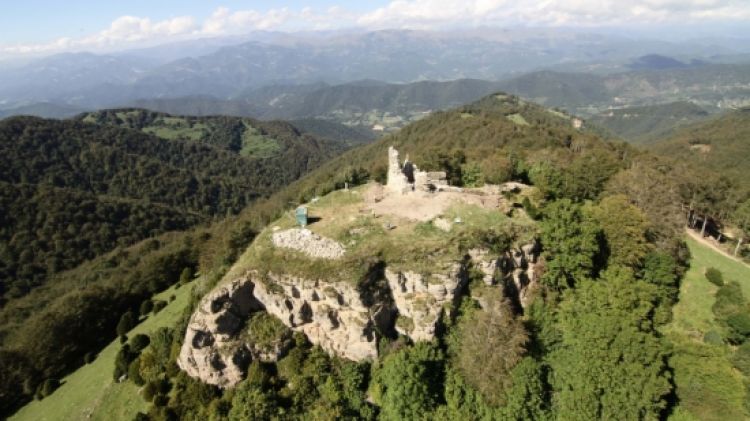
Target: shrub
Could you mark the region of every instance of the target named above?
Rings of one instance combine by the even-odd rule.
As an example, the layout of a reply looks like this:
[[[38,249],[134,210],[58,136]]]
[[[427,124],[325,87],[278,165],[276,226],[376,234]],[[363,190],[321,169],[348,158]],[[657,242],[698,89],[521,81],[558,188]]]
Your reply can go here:
[[[135,318],[132,312],[128,311],[122,315],[117,325],[116,331],[118,335],[124,335],[128,333],[135,325]]]
[[[193,273],[191,269],[187,267],[185,268],[184,268],[180,275],[179,281],[179,285],[184,285],[190,282],[193,278]]]
[[[59,379],[49,378],[42,383],[40,390],[40,394],[42,397],[46,397],[52,394],[60,385]]]
[[[142,334],[137,334],[131,339],[130,343],[132,351],[136,353],[139,353],[149,345],[150,341],[148,335]]]
[[[522,205],[527,214],[531,219],[535,220],[539,220],[541,216],[539,211],[538,208],[533,205],[528,197],[524,197],[522,201]]]
[[[707,269],[705,273],[705,276],[708,281],[717,286],[722,286],[724,285],[722,272],[717,269],[712,267]]]
[[[727,324],[729,328],[729,335],[728,340],[733,344],[739,344],[745,341],[750,335],[750,315],[744,312],[731,315],[727,319]]]
[[[176,296],[174,295],[170,295],[169,300],[169,302],[173,302],[176,298]]]
[[[716,346],[720,346],[724,344],[723,338],[722,337],[719,333],[714,330],[707,331],[703,338],[704,343]]]
[[[145,316],[149,314],[153,309],[153,303],[154,302],[149,299],[144,301],[143,301],[141,305],[140,304],[139,312],[141,316]]]
[[[153,313],[156,314],[166,307],[167,303],[166,301],[161,300],[157,300],[154,304]]]
[[[136,358],[135,360],[131,362],[128,368],[128,378],[135,384],[139,386],[143,386],[145,382],[143,378],[140,373],[140,360]]]
[[[84,355],[84,362],[85,364],[89,364],[93,362],[96,359],[97,355],[95,352],[89,352]]]
[[[750,341],[747,341],[738,347],[732,358],[733,365],[746,376],[750,376]]]
[[[139,412],[135,415],[134,420],[135,421],[149,421],[150,419],[147,414],[141,413],[143,412]]]
[[[155,382],[147,382],[141,390],[141,394],[143,398],[146,402],[150,402],[152,401],[157,390],[157,386],[156,386]]]
[[[734,314],[740,313],[745,311],[745,304],[740,285],[735,281],[731,281],[726,283],[717,290],[715,303],[712,307],[712,311],[719,320],[727,318]]]
[[[169,398],[165,395],[159,394],[153,397],[153,404],[157,407],[162,407],[166,406],[169,400]]]
[[[476,163],[470,163],[462,166],[461,171],[462,173],[461,178],[461,182],[463,186],[468,187],[481,187],[484,183],[484,179],[482,174],[481,169]]]
[[[34,395],[37,390],[39,386],[38,380],[36,377],[32,376],[33,377],[26,378],[24,381],[23,386],[23,390],[24,394],[29,395]]]
[[[136,356],[131,350],[129,344],[124,344],[118,352],[116,356],[114,369],[113,374],[113,380],[118,381],[122,375],[127,374],[130,363]]]

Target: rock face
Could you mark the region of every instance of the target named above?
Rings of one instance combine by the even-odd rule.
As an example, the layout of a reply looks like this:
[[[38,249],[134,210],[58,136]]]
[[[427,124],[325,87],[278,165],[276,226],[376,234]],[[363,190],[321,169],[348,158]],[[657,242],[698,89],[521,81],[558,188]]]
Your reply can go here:
[[[524,309],[528,306],[538,285],[539,273],[541,269],[538,261],[540,246],[536,241],[518,248],[507,251],[499,257],[492,257],[489,251],[476,249],[469,251],[470,256],[476,267],[483,275],[483,281],[488,285],[500,285],[504,287],[508,296]]]
[[[253,357],[250,349],[241,344],[237,347],[235,337],[244,325],[245,321],[252,311],[256,311],[262,308],[253,296],[253,284],[240,279],[215,290],[205,297],[191,318],[177,364],[191,376],[198,378],[207,383],[223,387],[235,384],[244,378],[245,369]]]
[[[380,287],[375,280],[367,281],[357,289],[350,283],[324,283],[287,276],[278,276],[270,275],[268,280],[255,283],[255,296],[264,306],[267,312],[279,318],[284,324],[297,331],[304,333],[311,342],[320,346],[328,352],[352,360],[359,360],[377,357],[376,329],[387,330],[394,317],[394,309],[388,299],[383,299],[378,295],[388,293]]]
[[[424,275],[412,272],[396,272],[386,269],[385,273],[398,313],[399,321],[395,327],[398,332],[409,337],[414,341],[428,341],[434,338],[440,319],[444,311],[453,309],[458,294],[465,284],[467,279],[465,267],[459,264],[455,264],[449,273]]]
[[[272,235],[272,242],[276,247],[293,249],[304,253],[313,258],[333,259],[337,259],[343,256],[345,251],[342,245],[335,241],[318,235],[307,229],[302,229],[295,228],[277,232]]]
[[[474,266],[482,272],[486,283],[514,291],[521,305],[525,307],[536,280],[538,246],[534,243],[496,257],[486,250],[471,250],[469,259],[456,263],[443,273],[428,274],[396,270],[380,265],[371,270],[370,276],[357,284],[353,282],[327,282],[323,280],[311,280],[287,275],[261,274],[251,271],[227,284],[219,287],[204,298],[190,320],[178,363],[189,375],[222,387],[230,387],[242,380],[248,363],[254,359],[272,361],[283,356],[287,349],[287,342],[282,340],[269,350],[259,350],[239,334],[251,313],[262,310],[275,317],[292,330],[305,334],[310,341],[330,353],[355,361],[378,357],[378,335],[400,333],[416,341],[432,340],[439,329],[443,315],[450,316],[466,284],[470,267]]]

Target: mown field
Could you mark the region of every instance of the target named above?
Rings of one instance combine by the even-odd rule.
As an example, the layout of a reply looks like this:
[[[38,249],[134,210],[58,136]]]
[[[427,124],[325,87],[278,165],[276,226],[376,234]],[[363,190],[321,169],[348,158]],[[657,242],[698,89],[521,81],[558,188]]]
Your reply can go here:
[[[146,412],[147,404],[138,394],[139,387],[129,381],[118,383],[113,380],[114,361],[120,346],[119,340],[115,340],[102,350],[93,362],[82,367],[62,380],[62,386],[51,395],[40,401],[33,401],[13,415],[10,420],[44,421],[49,420],[81,420],[86,419],[107,421],[116,420],[132,420],[139,411]],[[163,300],[168,302],[167,306],[156,314],[152,314],[128,333],[128,338],[140,333],[148,334],[159,328],[175,326],[188,303],[192,286],[192,282],[177,289],[173,287],[155,296],[153,300]],[[172,295],[176,298],[169,302]]]

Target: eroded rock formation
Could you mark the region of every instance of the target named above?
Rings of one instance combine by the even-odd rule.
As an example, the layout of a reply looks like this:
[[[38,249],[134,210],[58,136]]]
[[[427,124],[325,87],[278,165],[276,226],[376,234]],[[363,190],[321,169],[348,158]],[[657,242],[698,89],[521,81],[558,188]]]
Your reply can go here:
[[[310,341],[330,353],[352,360],[360,360],[377,357],[378,335],[399,332],[416,341],[430,340],[435,337],[443,315],[450,316],[468,280],[469,269],[473,266],[483,273],[486,284],[515,291],[515,300],[525,307],[536,281],[538,246],[534,243],[496,256],[485,250],[472,250],[464,261],[457,262],[444,273],[418,273],[411,271],[401,271],[380,265],[373,268],[368,278],[359,282],[329,282],[276,274],[260,274],[252,270],[227,284],[220,286],[204,298],[190,320],[178,363],[188,374],[205,382],[223,387],[231,387],[244,377],[246,366],[254,359],[272,361],[284,355],[291,342],[289,338],[280,338],[271,348],[259,349],[243,332],[245,322],[253,312],[264,311],[276,317],[292,330],[305,334]]]

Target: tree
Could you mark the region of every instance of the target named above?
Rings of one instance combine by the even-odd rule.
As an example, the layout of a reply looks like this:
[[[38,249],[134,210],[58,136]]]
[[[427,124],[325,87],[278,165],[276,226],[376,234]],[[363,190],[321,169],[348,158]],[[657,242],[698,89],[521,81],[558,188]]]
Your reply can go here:
[[[455,357],[457,367],[466,382],[482,394],[485,401],[494,406],[503,405],[506,391],[512,386],[510,372],[523,357],[528,337],[522,322],[515,317],[508,302],[502,296],[502,291],[496,287],[482,292],[483,309],[476,309],[463,317],[457,326],[458,330],[456,340],[458,350]]]
[[[463,165],[461,170],[462,176],[461,182],[463,186],[468,187],[479,187],[484,185],[484,179],[481,168],[477,163],[473,163]]]
[[[649,237],[658,249],[667,251],[676,256],[677,241],[681,240],[685,220],[684,213],[681,207],[681,198],[678,192],[677,181],[669,168],[665,168],[661,162],[643,161],[638,161],[633,163],[632,167],[617,174],[607,183],[606,192],[610,194],[624,194],[632,204],[642,210],[649,223]]]
[[[666,324],[671,320],[672,314],[672,305],[676,302],[679,291],[678,279],[679,281],[681,271],[676,261],[670,254],[659,251],[652,251],[645,257],[642,271],[640,274],[641,279],[646,282],[653,285],[657,288],[658,304],[653,317],[655,323],[659,325]]]
[[[40,388],[40,393],[42,397],[46,397],[52,394],[60,385],[60,380],[52,378],[47,378],[42,384]]]
[[[666,345],[657,335],[649,318],[654,308],[655,286],[636,280],[625,271],[613,272],[607,271],[599,281],[582,281],[576,289],[568,292],[560,306],[559,321],[562,338],[561,347],[550,356],[554,393],[553,404],[560,420],[603,419],[634,420],[659,419],[659,413],[666,405],[665,397],[671,389],[665,361]]]
[[[151,299],[147,299],[142,302],[139,308],[139,313],[141,316],[145,316],[149,314],[153,309],[153,302]]]
[[[604,197],[598,205],[593,207],[592,214],[602,229],[608,247],[609,257],[607,262],[609,266],[620,265],[634,269],[640,266],[650,247],[646,237],[648,222],[646,218],[638,208],[630,204],[626,196],[622,195]]]
[[[440,403],[443,372],[443,357],[440,351],[432,343],[420,342],[411,347],[400,350],[393,354],[387,356],[382,363],[382,366],[376,374],[376,383],[378,388],[377,399],[381,407],[381,419],[388,420],[421,419]]]
[[[123,314],[120,319],[117,325],[116,329],[117,335],[121,336],[127,334],[135,325],[135,318],[132,312],[128,311]]]
[[[750,341],[745,341],[742,345],[738,347],[734,354],[732,358],[733,365],[745,375],[750,377]]]
[[[264,391],[251,382],[242,382],[235,390],[232,400],[232,406],[227,418],[231,421],[259,420],[266,420],[271,419],[276,415],[277,409],[276,403],[272,397],[264,393]]]
[[[149,345],[150,339],[148,335],[144,334],[136,334],[130,341],[132,352],[139,353]]]
[[[193,273],[190,267],[185,267],[181,273],[180,275],[179,282],[180,285],[184,285],[192,281],[193,277]]]
[[[734,251],[734,255],[737,255],[744,240],[744,238],[750,235],[750,199],[748,199],[739,206],[734,212],[733,219],[737,226],[740,231],[740,233],[737,244]]]
[[[599,250],[598,238],[600,231],[598,227],[590,217],[586,215],[580,205],[575,204],[567,198],[551,203],[545,210],[545,217],[541,224],[542,232],[542,244],[544,248],[544,256],[546,260],[546,271],[542,279],[543,283],[555,289],[565,289],[573,286],[576,282],[593,276],[596,268],[594,260]]]

